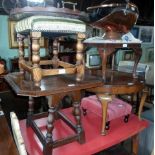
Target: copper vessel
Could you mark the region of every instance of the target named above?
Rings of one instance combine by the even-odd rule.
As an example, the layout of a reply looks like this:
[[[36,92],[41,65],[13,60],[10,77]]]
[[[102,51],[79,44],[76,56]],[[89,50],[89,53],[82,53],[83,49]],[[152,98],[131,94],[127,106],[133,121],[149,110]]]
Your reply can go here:
[[[120,37],[124,34],[129,32],[136,22],[138,18],[139,12],[137,6],[132,3],[128,2],[124,0],[108,0],[99,5],[87,8],[88,11],[91,11],[90,16],[90,24],[95,27],[103,29],[105,31],[105,35],[104,38],[107,39],[120,39]]]

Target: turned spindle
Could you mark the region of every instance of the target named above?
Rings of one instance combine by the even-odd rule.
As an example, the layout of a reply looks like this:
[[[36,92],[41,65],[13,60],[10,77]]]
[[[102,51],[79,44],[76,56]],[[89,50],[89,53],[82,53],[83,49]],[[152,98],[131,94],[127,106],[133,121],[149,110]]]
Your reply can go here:
[[[76,61],[76,65],[77,71],[76,80],[79,81],[83,80],[84,76],[85,65],[84,61],[83,50],[84,46],[83,48],[82,40],[84,40],[85,36],[85,34],[81,33],[80,32],[77,36],[77,46]]]
[[[19,69],[21,74],[24,74],[24,69],[20,66],[22,65],[20,64],[25,62],[24,57],[24,36],[20,34],[17,34],[17,38],[19,49],[18,54],[19,52]]]
[[[32,71],[34,83],[35,83],[35,86],[40,86],[40,82],[42,78],[42,72],[40,66],[40,51],[39,53],[40,48],[40,44],[39,42],[41,37],[41,33],[39,32],[33,32],[31,33],[32,45],[32,63],[33,71]]]
[[[58,41],[56,38],[53,42],[53,59],[52,57],[53,64],[53,68],[58,68],[59,64],[59,63],[58,60],[59,62],[58,55],[58,44],[59,46]]]
[[[29,96],[28,106],[29,104],[28,110],[27,117],[28,115],[26,125],[29,126],[30,126],[30,124],[34,110],[34,98],[31,96]]]

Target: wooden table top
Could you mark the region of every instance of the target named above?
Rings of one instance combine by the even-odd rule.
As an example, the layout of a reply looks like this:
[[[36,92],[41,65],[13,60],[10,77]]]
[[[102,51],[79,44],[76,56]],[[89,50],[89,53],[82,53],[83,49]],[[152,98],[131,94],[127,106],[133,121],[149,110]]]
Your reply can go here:
[[[17,95],[26,96],[31,96],[35,97],[52,95],[60,93],[62,93],[74,91],[81,90],[89,88],[101,86],[102,85],[102,81],[101,81],[95,76],[90,76],[92,75],[85,76],[84,80],[80,82],[77,82],[76,79],[76,75],[60,75],[44,77],[41,81],[41,83],[40,87],[37,87],[35,86],[33,81],[31,80],[23,80],[23,76],[19,73],[10,73],[5,76],[5,79],[13,89]]]
[[[135,93],[143,89],[144,87],[144,78],[141,77],[137,78],[133,78],[132,74],[130,73],[121,72],[117,71],[108,70],[108,68],[105,72],[105,76],[103,80],[102,76],[102,72],[101,70],[91,69],[92,70],[87,70],[88,73],[85,74],[90,74],[94,76],[96,76],[102,81],[102,85],[101,87],[97,87],[92,89],[89,89],[90,91],[98,93],[102,93],[117,94],[126,94]]]
[[[97,43],[94,39],[94,41],[92,41],[88,42],[90,41],[86,42],[85,40],[84,44],[87,46],[94,47],[94,46],[100,48],[125,48],[123,49],[128,48],[140,48],[141,47],[141,43],[127,42],[122,42],[124,41],[120,42],[115,41],[111,42],[107,40],[98,40]]]
[[[17,95],[26,96],[31,96],[35,97],[53,95],[55,94],[69,92],[79,90],[86,89],[93,92],[99,93],[120,94],[136,93],[144,88],[144,79],[142,78],[133,78],[132,74],[128,73],[121,72],[109,70],[106,70],[104,79],[102,78],[102,74],[101,70],[97,70],[93,69],[94,70],[87,70],[83,81],[79,82],[76,81],[75,75],[63,75],[49,76],[42,79],[40,87],[38,87],[34,86],[34,84],[32,80],[23,80],[23,76],[21,74],[17,73],[12,73],[5,75],[5,79],[13,89],[16,93]]]
[[[0,116],[0,126],[1,124],[0,131],[0,155],[19,155],[19,153],[16,146],[12,136],[8,125],[5,116]]]

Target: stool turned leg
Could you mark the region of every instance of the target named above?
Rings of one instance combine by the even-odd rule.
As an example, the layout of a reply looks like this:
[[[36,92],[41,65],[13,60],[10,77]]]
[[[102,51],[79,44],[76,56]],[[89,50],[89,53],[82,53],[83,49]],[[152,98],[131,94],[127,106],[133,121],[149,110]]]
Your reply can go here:
[[[40,82],[42,78],[42,72],[40,66],[40,52],[39,54],[40,47],[39,40],[40,42],[41,33],[39,32],[33,32],[31,33],[32,41],[32,62],[33,66],[32,64],[33,67],[32,72],[33,78],[35,85],[36,86],[40,86]]]
[[[112,101],[112,99],[110,95],[97,94],[98,97],[102,105],[102,122],[101,135],[106,135],[106,126],[107,116],[108,102],[111,101]]]
[[[85,34],[79,33],[77,36],[77,46],[76,61],[76,67],[77,71],[76,80],[79,81],[83,80],[84,76],[85,65],[84,61],[83,50],[83,46],[82,41],[85,37]]]
[[[24,36],[19,34],[17,34],[19,49],[19,61],[18,61],[20,73],[23,74],[24,74],[24,69],[20,66],[22,65],[20,64],[25,62],[24,57]]]
[[[52,60],[53,68],[55,68],[55,69],[59,67],[59,63],[58,54],[59,50],[58,52],[58,42],[56,38],[53,42],[53,56]]]
[[[34,100],[33,97],[29,96],[29,100],[28,103],[29,105],[28,112],[27,116],[28,114],[26,122],[27,127],[29,127],[32,119],[34,109],[33,108],[34,104]]]
[[[141,118],[141,113],[146,99],[148,92],[144,90],[142,95],[139,108],[138,112],[138,116],[140,120]]]
[[[49,108],[48,112],[47,127],[46,142],[43,147],[43,155],[51,155],[52,153],[53,143],[52,132],[54,128],[54,123],[55,117],[54,117],[56,109],[52,104],[52,96],[48,96],[48,102]]]
[[[80,104],[78,102],[74,102],[73,104],[74,110],[73,108],[73,113],[75,117],[76,123],[76,128],[77,132],[79,135],[79,143],[81,143],[81,144],[85,142],[85,134],[83,128],[82,130],[81,119],[81,115]]]

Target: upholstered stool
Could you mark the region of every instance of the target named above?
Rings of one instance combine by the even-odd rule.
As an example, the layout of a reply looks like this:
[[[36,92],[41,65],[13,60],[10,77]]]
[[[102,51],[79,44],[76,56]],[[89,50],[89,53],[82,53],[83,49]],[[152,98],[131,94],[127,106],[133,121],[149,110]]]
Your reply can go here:
[[[109,102],[108,107],[107,114],[106,129],[109,129],[110,125],[110,121],[117,118],[124,116],[124,122],[128,122],[128,119],[132,109],[132,106],[126,102],[123,101],[117,98],[113,98],[113,100]],[[83,109],[83,114],[85,115],[89,114],[89,112],[93,113],[99,116],[100,117],[102,117],[103,116],[101,104],[96,95],[94,95],[92,96],[86,97],[82,99],[81,103],[82,111]]]
[[[16,29],[19,47],[19,65],[20,73],[22,74],[26,72],[30,73],[31,76],[34,82],[35,86],[40,86],[41,79],[46,76],[56,75],[61,74],[76,74],[76,79],[77,81],[81,81],[83,79],[84,75],[84,70],[85,66],[83,54],[83,47],[82,40],[85,39],[86,25],[83,21],[77,19],[65,17],[45,16],[36,16],[38,15],[29,17],[17,22],[15,29]],[[76,61],[76,65],[72,64],[70,64],[67,62],[60,61],[58,57],[59,50],[58,46],[59,46],[58,40],[60,40],[58,38],[62,36],[73,35],[73,34],[77,36],[77,44]],[[41,37],[50,38],[54,39],[53,40],[53,57],[49,60],[44,60],[40,61],[40,39]],[[24,58],[24,38],[26,37],[28,36],[30,44],[29,57],[30,55],[29,60],[31,60],[31,62],[27,62]],[[54,67],[51,69],[43,69],[39,66],[43,66],[44,65],[51,65]]]

